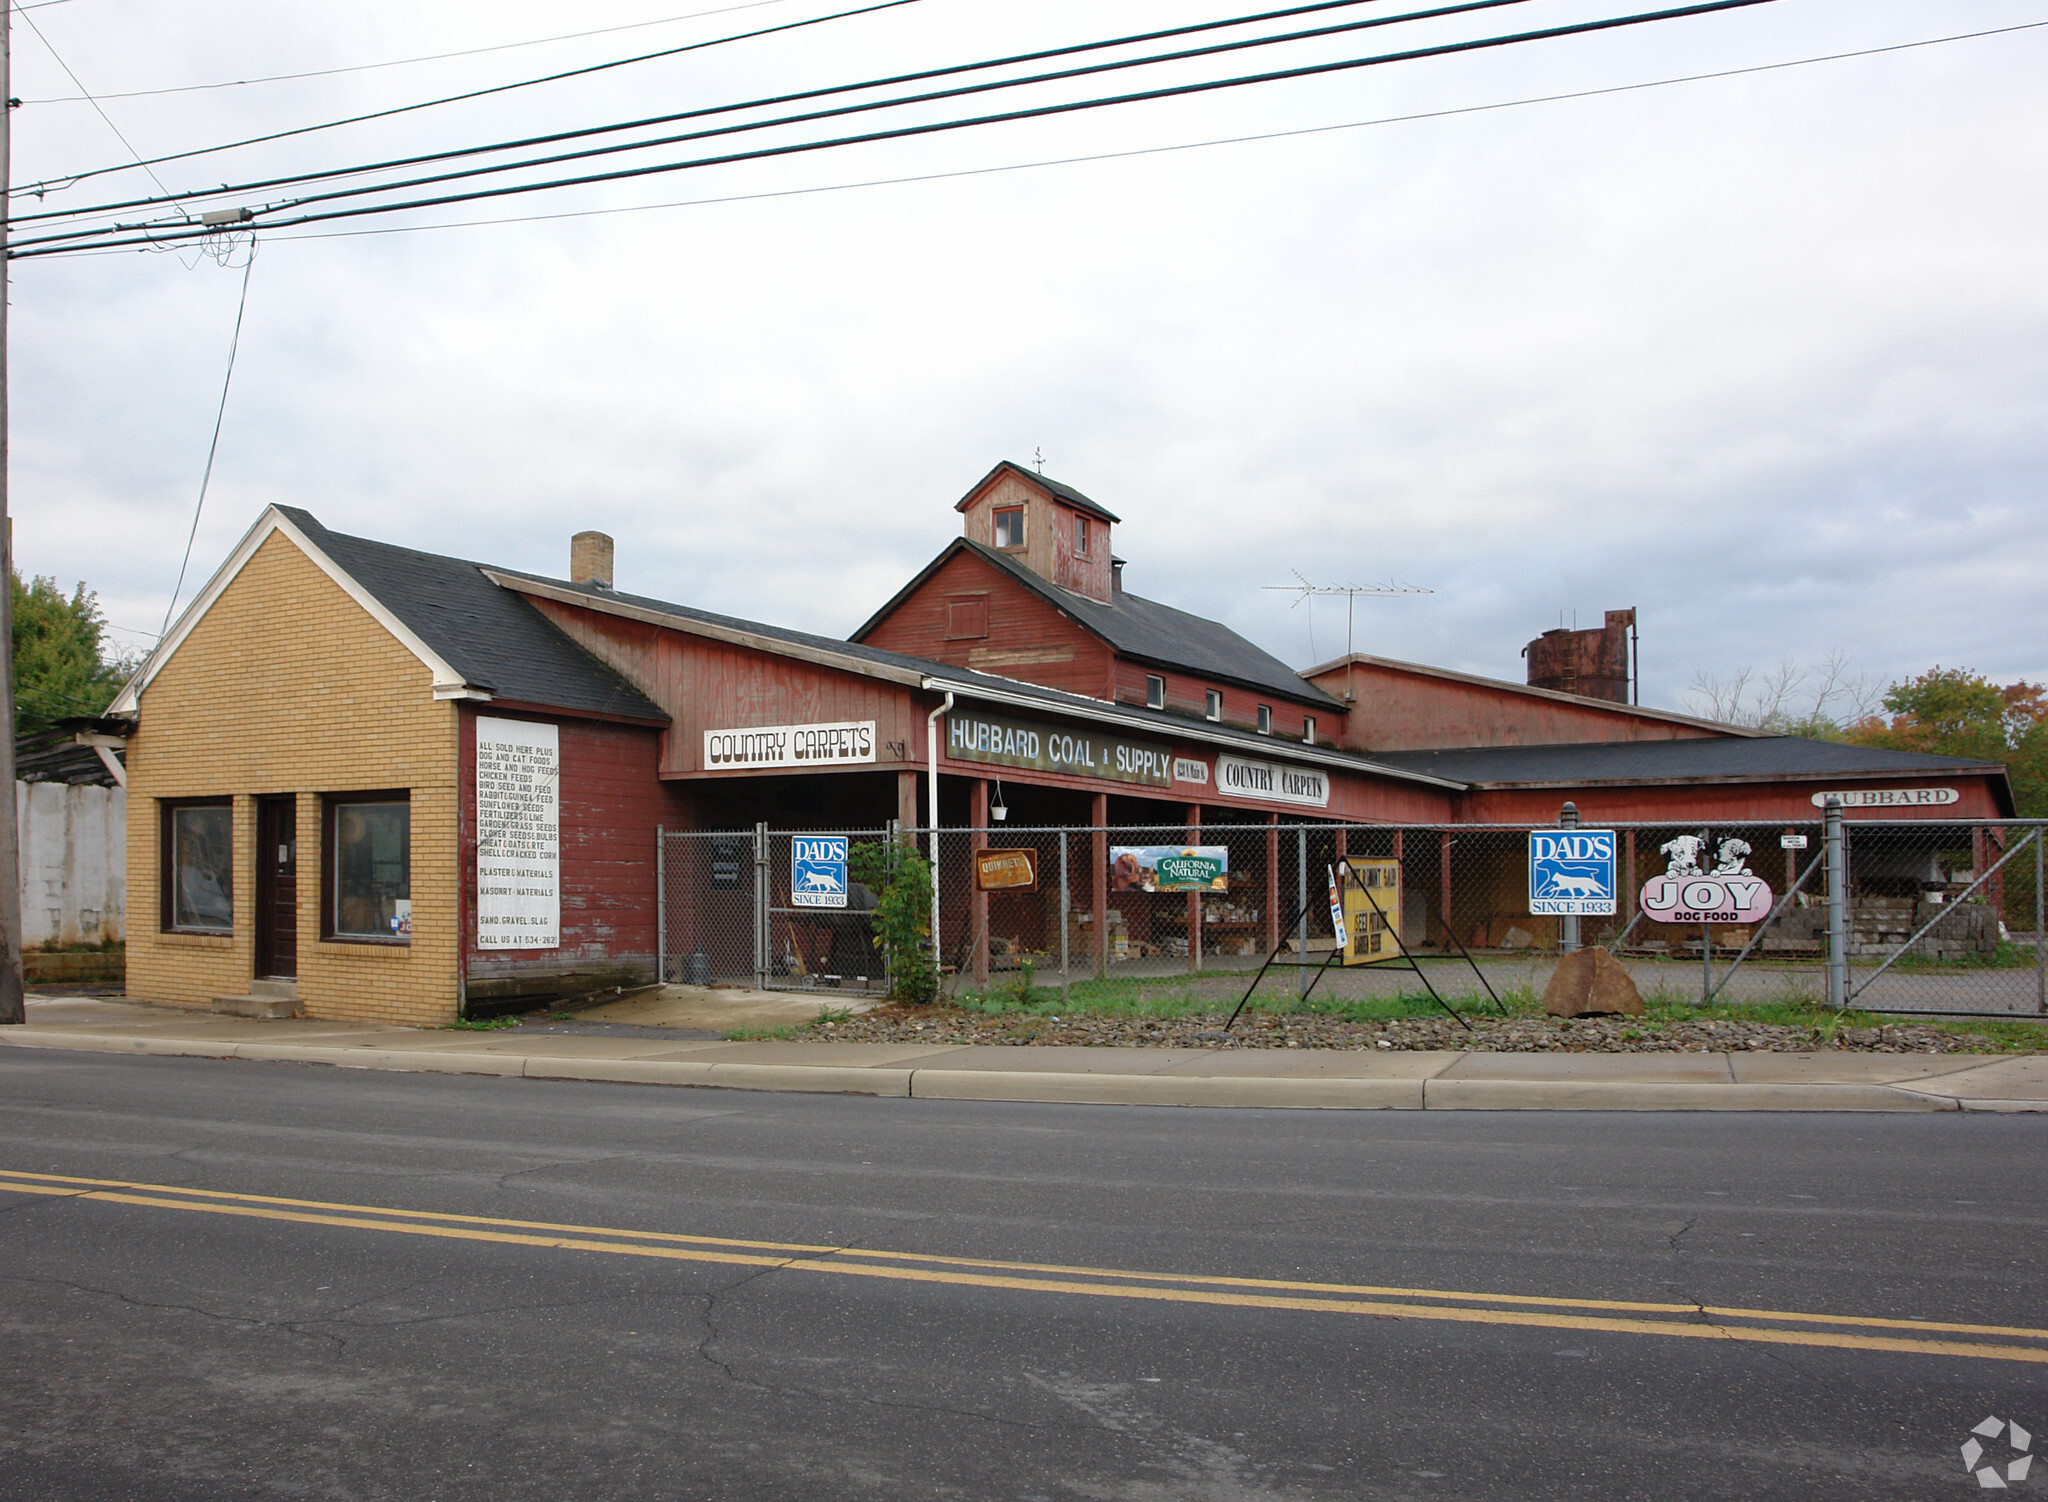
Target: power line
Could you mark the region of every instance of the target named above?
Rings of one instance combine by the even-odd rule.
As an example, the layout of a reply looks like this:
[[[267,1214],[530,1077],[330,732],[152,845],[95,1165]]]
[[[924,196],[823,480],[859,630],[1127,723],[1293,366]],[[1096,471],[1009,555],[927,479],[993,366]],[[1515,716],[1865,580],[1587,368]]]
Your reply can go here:
[[[1418,112],[1232,136],[1070,156],[868,179],[846,183],[820,183],[806,188],[774,188],[755,193],[726,193],[713,198],[680,198],[661,203],[626,204],[600,209],[568,209],[552,214],[517,214],[498,219],[455,219],[436,224],[385,224],[366,229],[318,230],[299,235],[270,235],[271,241],[350,240],[375,235],[424,235],[452,229],[491,229],[518,224],[546,224],[565,219],[601,219],[620,214],[652,214],[668,209],[712,208],[731,203],[759,203],[781,198],[804,198],[823,193],[846,193],[868,188],[890,188],[1011,172],[1032,172],[1049,167],[1067,167],[1231,146],[1241,146],[1392,125],[1403,125],[1609,96],[1813,66],[2011,34],[2048,28],[2048,21],[2029,21],[2020,24],[1840,52],[1832,52],[1704,73],[1689,73],[1557,94],[1539,94]],[[74,252],[80,256],[131,255],[124,249],[91,249]]]
[[[26,13],[27,9],[40,8],[15,6],[17,10],[51,56],[80,90],[83,98],[92,105],[103,121],[141,167],[167,196],[175,197],[114,122],[97,99],[88,91],[70,66],[42,32],[33,17]]]
[[[220,146],[189,150],[137,161],[146,171],[154,166],[394,116],[607,71],[732,43],[796,30],[919,2],[915,0],[880,0],[876,4],[744,33],[727,36],[499,85],[318,124],[281,131]],[[13,196],[41,195],[55,187],[68,188],[94,177],[130,169],[125,165],[101,168],[55,180],[23,185]]]
[[[1345,22],[1338,25],[1242,40],[1004,80],[969,85],[703,130],[431,175],[413,179],[305,194],[265,208],[262,212],[426,186],[651,149],[903,107],[936,102],[1160,64],[1186,61],[1254,48],[1380,28],[1410,21],[1434,19],[1526,3],[1530,0],[1463,0],[1431,10]],[[1323,0],[1313,9],[1377,2],[1373,0]],[[442,154],[443,159],[514,148],[498,146]],[[52,215],[23,216],[16,224],[53,217],[76,217],[80,211],[67,211]],[[72,231],[42,238],[49,240],[89,234],[95,231]],[[727,113],[733,105],[689,113],[693,115]],[[193,196],[215,198],[221,193],[211,191]],[[1752,3],[1766,3],[1770,0],[1748,0]]]
[[[162,626],[157,634],[159,641],[168,630],[188,567],[213,470],[237,356],[250,279],[257,250],[256,238],[252,233],[240,294],[225,376],[193,518],[176,583]]]
[[[435,62],[553,44],[628,31],[655,28],[718,15],[789,3],[791,0],[749,0],[745,3],[670,17],[541,38],[386,61],[285,74],[98,95],[101,100],[157,97],[183,93],[213,91],[285,81],[297,81]],[[24,103],[34,106],[86,101],[87,95],[28,99]],[[40,0],[35,5],[14,5],[17,12],[71,0]]]
[[[1608,96],[1856,59],[2048,27],[2048,20],[1837,53],[1610,86],[1316,126],[1099,153],[868,180],[655,203],[418,225],[400,225],[271,236],[272,240],[286,242],[434,232],[451,229],[495,227],[780,199],[1113,161],[1441,119]],[[115,250],[97,250],[94,255],[126,254]]]
[[[292,184],[396,169],[500,151],[516,150],[760,108],[769,108],[815,99],[1068,56],[1366,4],[1380,0],[1317,0],[1285,9],[958,64],[620,122],[507,140],[493,144],[397,158],[366,165],[221,186],[218,194],[244,194]],[[17,223],[150,206],[164,200],[144,198],[12,218]],[[70,185],[126,167],[101,169],[53,180]],[[183,155],[209,154],[277,138],[266,136]]]
[[[1006,112],[1000,114],[919,124],[849,136],[814,140],[721,155],[398,202],[324,211],[266,223],[270,229],[454,204],[806,153],[942,133],[989,124],[1006,123],[1247,86],[1587,34],[1774,3],[1770,0],[1708,0],[1701,4],[1364,57]],[[18,243],[32,248],[10,251],[11,257],[30,258],[77,250],[174,244],[208,232],[200,226],[183,225],[151,232],[142,226],[113,226],[94,232],[76,231]],[[130,238],[86,241],[81,238],[90,233]]]

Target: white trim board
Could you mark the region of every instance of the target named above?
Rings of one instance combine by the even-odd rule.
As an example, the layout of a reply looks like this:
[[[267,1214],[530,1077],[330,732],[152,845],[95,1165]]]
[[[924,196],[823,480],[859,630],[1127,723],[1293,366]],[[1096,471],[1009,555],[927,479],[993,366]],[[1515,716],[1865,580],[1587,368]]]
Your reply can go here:
[[[266,540],[275,533],[281,533],[432,673],[434,699],[490,700],[491,692],[470,686],[461,675],[274,506],[267,508],[187,608],[106,711],[111,715],[131,715],[139,712],[139,698]]]

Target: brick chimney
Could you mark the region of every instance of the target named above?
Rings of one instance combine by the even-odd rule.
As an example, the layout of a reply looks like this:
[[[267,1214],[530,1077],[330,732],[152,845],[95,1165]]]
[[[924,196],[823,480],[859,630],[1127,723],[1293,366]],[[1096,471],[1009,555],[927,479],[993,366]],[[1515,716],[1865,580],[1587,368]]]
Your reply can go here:
[[[573,535],[571,542],[570,581],[579,585],[592,584],[608,589],[614,587],[614,540],[609,535],[596,531],[583,531]]]

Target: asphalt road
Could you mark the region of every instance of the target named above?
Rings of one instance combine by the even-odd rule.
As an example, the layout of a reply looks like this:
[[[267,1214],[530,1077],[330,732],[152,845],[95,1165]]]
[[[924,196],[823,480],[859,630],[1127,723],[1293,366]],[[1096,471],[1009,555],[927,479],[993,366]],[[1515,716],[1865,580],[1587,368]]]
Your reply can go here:
[[[2015,1117],[1411,1113],[1098,1108],[733,1093],[23,1051],[0,1054],[0,1497],[48,1499],[1011,1499],[1227,1502],[1337,1498],[1922,1498],[1981,1494],[1958,1449],[1988,1415],[2048,1431],[2048,1304],[2048,1121]],[[1981,1463],[2016,1458],[2006,1429]]]

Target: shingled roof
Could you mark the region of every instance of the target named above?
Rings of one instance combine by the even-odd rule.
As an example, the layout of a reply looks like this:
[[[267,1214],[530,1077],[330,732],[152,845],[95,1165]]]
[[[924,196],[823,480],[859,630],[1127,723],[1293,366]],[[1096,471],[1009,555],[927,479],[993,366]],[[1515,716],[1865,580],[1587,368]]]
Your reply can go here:
[[[964,511],[976,496],[1001,474],[1012,473],[1074,507],[1109,523],[1120,524],[1121,519],[1078,490],[1012,461],[1005,460],[1000,462],[956,503],[955,509]]]
[[[1464,783],[1476,789],[1679,782],[1851,779],[1859,781],[1891,777],[1992,776],[2004,806],[2012,806],[2006,767],[1999,763],[1880,749],[1788,736],[1763,736],[1411,751],[1373,753],[1377,762]]]
[[[277,506],[277,511],[461,675],[465,683],[499,699],[576,712],[666,723],[670,717],[613,670],[560,632],[523,598],[491,583],[478,563],[332,532],[304,509]]]
[[[1053,585],[1007,554],[965,538],[956,538],[850,637],[859,643],[954,556],[965,550],[1016,580],[1108,643],[1121,656],[1153,665],[1183,670],[1212,680],[1230,682],[1341,714],[1345,706],[1291,668],[1223,624],[1118,589],[1107,604]]]

